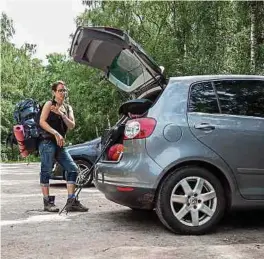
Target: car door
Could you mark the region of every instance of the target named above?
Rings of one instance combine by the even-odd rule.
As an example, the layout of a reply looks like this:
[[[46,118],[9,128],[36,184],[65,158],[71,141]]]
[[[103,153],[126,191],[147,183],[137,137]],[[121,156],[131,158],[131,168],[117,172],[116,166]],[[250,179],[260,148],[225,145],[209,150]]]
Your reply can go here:
[[[235,174],[240,192],[243,197],[247,199],[264,199],[264,100],[264,77],[258,79],[226,79],[200,83],[192,85],[190,92],[188,119],[190,128],[193,134],[203,143],[222,157],[231,168]]]
[[[96,68],[104,72],[108,80],[118,88],[130,94],[135,93],[145,88],[146,87],[149,91],[149,85],[154,87],[158,84],[165,84],[165,78],[163,75],[163,68],[158,66],[152,58],[148,56],[145,52],[131,37],[121,30],[107,27],[78,27],[73,38],[71,47],[70,54],[76,62],[84,64],[91,67]]]

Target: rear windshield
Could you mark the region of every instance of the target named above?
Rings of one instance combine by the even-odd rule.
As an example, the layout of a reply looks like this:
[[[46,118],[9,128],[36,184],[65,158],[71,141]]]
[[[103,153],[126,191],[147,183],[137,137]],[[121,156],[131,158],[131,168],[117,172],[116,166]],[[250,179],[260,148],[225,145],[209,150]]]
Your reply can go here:
[[[130,92],[134,90],[139,86],[147,82],[152,79],[151,75],[149,74],[145,68],[137,58],[128,50],[124,50],[120,52],[120,53],[113,61],[109,69],[109,81],[123,90],[127,92]]]

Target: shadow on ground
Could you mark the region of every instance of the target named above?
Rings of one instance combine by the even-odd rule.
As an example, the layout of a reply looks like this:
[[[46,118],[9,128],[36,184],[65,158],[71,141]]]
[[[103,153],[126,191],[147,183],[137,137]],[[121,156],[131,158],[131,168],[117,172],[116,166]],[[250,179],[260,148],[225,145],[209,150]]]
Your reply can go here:
[[[125,207],[121,210],[115,210],[107,211],[96,213],[96,216],[106,220],[112,221],[114,225],[118,225],[120,228],[129,226],[130,228],[142,230],[148,229],[148,231],[154,230],[165,231],[166,233],[166,230],[160,222],[154,210],[153,211],[133,210]],[[264,243],[264,210],[250,210],[238,210],[228,213],[221,221],[218,225],[216,229],[213,233],[224,234],[235,233],[240,231],[255,230],[263,232],[262,239]],[[66,183],[54,183],[50,186],[53,188],[66,188]],[[91,189],[95,189],[95,187],[87,187]]]
[[[166,232],[166,230],[161,223],[156,215],[155,211],[134,211],[130,209],[125,209],[123,210],[104,212],[99,213],[98,217],[115,222],[120,227],[125,227],[130,226],[133,230],[137,230],[160,231]],[[262,240],[264,243],[264,210],[252,210],[250,211],[235,211],[226,215],[222,221],[218,225],[214,232],[212,234],[216,233],[219,234],[231,234],[240,233],[244,231],[261,231],[262,235]],[[245,239],[245,237],[242,238]]]
[[[50,187],[56,189],[66,189],[66,187],[67,187],[65,182],[62,182],[58,183],[50,183]],[[92,184],[89,186],[85,186],[83,187],[84,189],[89,188],[93,188],[95,189],[94,185]]]

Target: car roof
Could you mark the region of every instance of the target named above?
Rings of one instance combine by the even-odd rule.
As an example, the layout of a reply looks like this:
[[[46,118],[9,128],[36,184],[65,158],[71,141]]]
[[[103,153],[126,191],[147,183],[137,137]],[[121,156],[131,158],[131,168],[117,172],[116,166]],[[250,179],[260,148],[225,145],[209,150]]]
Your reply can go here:
[[[190,76],[171,77],[169,82],[184,81],[190,83],[196,82],[199,81],[213,80],[217,80],[221,79],[221,80],[225,79],[229,80],[236,79],[255,79],[264,80],[264,76],[256,75],[194,75]]]

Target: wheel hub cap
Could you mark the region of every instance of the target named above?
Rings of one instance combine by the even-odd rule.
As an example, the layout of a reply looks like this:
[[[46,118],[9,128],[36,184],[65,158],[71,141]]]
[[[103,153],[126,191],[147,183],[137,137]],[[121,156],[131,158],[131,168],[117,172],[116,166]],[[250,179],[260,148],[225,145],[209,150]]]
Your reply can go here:
[[[189,199],[189,203],[192,205],[196,205],[198,203],[198,199],[194,197],[192,197]]]

